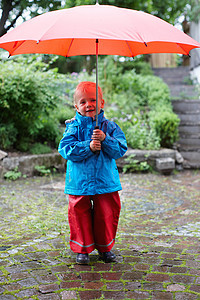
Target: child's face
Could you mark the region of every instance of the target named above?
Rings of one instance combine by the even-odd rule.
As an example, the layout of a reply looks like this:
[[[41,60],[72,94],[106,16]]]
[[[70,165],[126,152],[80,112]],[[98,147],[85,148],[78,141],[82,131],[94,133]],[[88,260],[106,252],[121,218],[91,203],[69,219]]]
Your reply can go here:
[[[95,87],[88,87],[87,91],[81,91],[77,94],[75,104],[75,106],[77,110],[80,114],[84,116],[91,117],[94,119],[96,114],[96,91]],[[98,115],[100,112],[101,108],[105,107],[104,106],[104,100],[102,99],[100,95],[99,94],[98,105]]]

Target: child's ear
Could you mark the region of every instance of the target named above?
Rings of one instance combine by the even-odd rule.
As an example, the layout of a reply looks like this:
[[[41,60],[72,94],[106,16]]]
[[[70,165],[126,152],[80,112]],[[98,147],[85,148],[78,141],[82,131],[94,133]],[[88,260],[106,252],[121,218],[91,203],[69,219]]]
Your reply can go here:
[[[105,103],[104,99],[101,99],[101,108],[103,108]]]
[[[78,107],[75,103],[74,106],[78,113],[80,112]]]

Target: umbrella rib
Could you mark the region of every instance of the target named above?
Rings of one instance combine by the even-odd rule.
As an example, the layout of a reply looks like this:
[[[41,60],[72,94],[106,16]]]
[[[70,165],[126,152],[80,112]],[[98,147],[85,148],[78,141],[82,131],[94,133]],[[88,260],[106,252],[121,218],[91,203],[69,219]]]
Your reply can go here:
[[[13,55],[13,53],[26,41],[24,40],[22,41],[15,41],[14,45],[13,46],[11,51],[10,49],[9,56],[8,58]],[[19,44],[19,45],[16,44],[20,43]]]
[[[129,41],[126,41],[127,45],[132,56],[134,59],[134,55],[130,46],[128,42]]]
[[[67,52],[66,57],[68,57],[69,52],[71,48],[72,44],[74,40],[74,38],[72,38]]]
[[[189,56],[189,53],[186,52],[182,46],[178,43],[176,43],[177,45],[178,46],[183,50],[185,54]]]

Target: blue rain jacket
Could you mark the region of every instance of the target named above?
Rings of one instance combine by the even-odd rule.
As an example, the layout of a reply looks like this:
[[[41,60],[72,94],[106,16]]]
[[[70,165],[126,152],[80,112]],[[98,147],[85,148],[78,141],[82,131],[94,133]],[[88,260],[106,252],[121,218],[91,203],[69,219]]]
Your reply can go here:
[[[65,193],[73,195],[91,195],[108,193],[121,190],[121,186],[118,171],[115,160],[123,156],[127,150],[127,145],[125,135],[117,124],[105,118],[103,110],[102,109],[98,117],[98,124],[100,129],[106,134],[106,138],[102,143],[101,150],[99,155],[92,152],[90,148],[91,137],[96,124],[96,121],[89,117],[82,116],[77,112],[74,120],[66,124],[66,129],[62,139],[60,142],[58,150],[62,157],[67,160],[67,166],[65,188]]]

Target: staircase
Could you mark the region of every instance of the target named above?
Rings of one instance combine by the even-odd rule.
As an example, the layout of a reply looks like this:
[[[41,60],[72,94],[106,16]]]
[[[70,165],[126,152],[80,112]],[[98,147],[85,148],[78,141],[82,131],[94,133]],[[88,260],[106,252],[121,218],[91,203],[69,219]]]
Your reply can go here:
[[[180,119],[179,132],[179,139],[176,145],[177,149],[182,155],[184,159],[184,168],[200,168],[200,102],[198,94],[195,85],[191,85],[189,74],[189,67],[180,67],[176,68],[163,68],[153,69],[155,75],[161,77],[165,83],[169,86],[171,94],[173,108],[174,112],[178,115]]]

